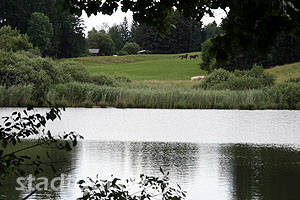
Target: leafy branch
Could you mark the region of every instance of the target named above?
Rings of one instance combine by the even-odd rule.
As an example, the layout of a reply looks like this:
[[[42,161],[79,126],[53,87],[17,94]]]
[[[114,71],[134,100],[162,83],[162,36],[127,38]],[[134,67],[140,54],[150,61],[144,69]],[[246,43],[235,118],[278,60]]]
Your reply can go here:
[[[0,144],[2,147],[0,150],[0,186],[3,185],[3,181],[7,176],[12,174],[25,176],[25,172],[22,167],[23,165],[32,166],[36,175],[42,171],[42,165],[50,165],[54,172],[55,170],[54,166],[50,163],[47,163],[41,160],[39,154],[35,158],[25,155],[21,155],[21,153],[27,150],[36,148],[45,145],[55,145],[56,149],[69,151],[77,145],[78,139],[84,138],[74,132],[64,133],[63,135],[53,136],[51,132],[46,129],[46,124],[49,120],[53,121],[56,119],[61,119],[61,108],[52,108],[43,115],[36,113],[33,108],[26,108],[28,109],[21,112],[14,112],[8,117],[2,117],[3,122],[0,125]],[[17,149],[19,144],[25,141],[27,139],[33,139],[35,143],[33,145]],[[8,147],[10,146],[14,146],[15,151],[9,152]],[[47,151],[47,157],[51,159],[49,154]]]

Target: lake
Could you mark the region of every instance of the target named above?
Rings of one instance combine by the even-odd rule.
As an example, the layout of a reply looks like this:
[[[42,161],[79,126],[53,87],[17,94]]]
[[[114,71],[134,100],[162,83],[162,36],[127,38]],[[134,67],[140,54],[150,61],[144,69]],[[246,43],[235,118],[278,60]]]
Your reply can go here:
[[[231,110],[174,110],[152,109],[119,109],[109,108],[105,109],[95,108],[69,108],[62,114],[62,120],[50,123],[49,127],[53,132],[76,131],[86,138],[73,151],[69,152],[61,152],[49,147],[42,148],[37,151],[41,154],[50,151],[52,160],[58,169],[67,174],[69,179],[74,182],[87,177],[95,177],[97,173],[102,178],[109,178],[111,174],[123,178],[137,177],[141,173],[152,175],[160,175],[159,167],[169,172],[171,181],[180,184],[187,192],[189,200],[203,199],[207,200],[256,199],[299,199],[300,195],[299,185],[300,179],[300,111],[274,110],[253,111]],[[58,191],[47,191],[38,193],[32,196],[31,199],[76,199],[80,194],[78,187],[63,183]],[[11,177],[7,182],[5,189],[8,193],[10,199],[20,199],[30,193],[27,189],[21,192],[13,190],[16,186],[15,178]],[[0,113],[2,117],[8,115],[16,108],[1,108]],[[39,176],[55,177],[49,168]],[[46,109],[39,109],[42,113]]]

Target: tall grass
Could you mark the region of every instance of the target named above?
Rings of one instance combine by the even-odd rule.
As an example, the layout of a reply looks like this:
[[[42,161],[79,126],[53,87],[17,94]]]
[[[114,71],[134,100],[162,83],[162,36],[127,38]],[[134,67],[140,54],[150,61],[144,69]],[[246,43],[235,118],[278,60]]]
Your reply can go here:
[[[138,108],[156,108],[173,109],[177,108],[186,109],[300,109],[300,86],[294,83],[286,85],[256,90],[244,90],[240,91],[222,90],[204,90],[194,89],[187,87],[164,86],[154,85],[128,84],[118,87],[106,86],[102,86],[86,83],[70,82],[72,83],[54,85],[50,89],[47,95],[47,100],[57,105],[75,107],[91,107],[95,106],[100,107]],[[33,89],[32,86],[21,86],[9,88],[0,87],[0,106],[19,106],[34,105],[31,99]],[[292,88],[292,92],[286,93],[286,87]]]
[[[72,83],[56,85],[48,94],[48,101],[62,103],[63,105],[74,106],[105,106],[135,108],[162,108],[171,109],[176,108],[211,109],[215,108],[224,109],[239,109],[276,108],[276,104],[268,93],[263,90],[250,90],[240,91],[218,90],[201,90],[189,89],[182,87],[166,87],[143,85],[123,87],[119,87],[99,86],[91,84]]]
[[[26,106],[31,105],[33,104],[32,99],[31,101],[33,88],[32,86],[14,86],[7,88],[3,86],[0,86],[0,106],[3,107],[9,107]]]

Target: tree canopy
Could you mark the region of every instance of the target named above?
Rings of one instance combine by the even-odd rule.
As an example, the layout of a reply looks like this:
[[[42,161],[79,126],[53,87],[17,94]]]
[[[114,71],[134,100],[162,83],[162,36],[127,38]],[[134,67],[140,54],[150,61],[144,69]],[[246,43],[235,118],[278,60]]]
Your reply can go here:
[[[63,10],[58,6],[61,0],[0,0],[0,27],[6,26],[10,25],[12,29],[17,29],[20,33],[29,35],[29,39],[34,45],[39,47],[44,56],[57,57],[55,58],[72,57],[76,57],[87,53],[84,31],[83,21],[77,16],[70,14],[67,10]]]
[[[34,12],[31,17],[28,24],[28,28],[27,32],[31,43],[39,48],[43,54],[50,46],[51,39],[53,35],[53,27],[48,17],[42,13],[38,12]]]
[[[84,10],[88,15],[100,13],[111,15],[120,6],[123,12],[132,11],[134,20],[140,23],[156,27],[161,33],[165,33],[175,26],[176,22],[173,17],[175,10],[182,12],[185,17],[200,20],[206,14],[213,16],[213,10],[219,8],[223,9],[228,14],[223,23],[224,34],[220,35],[212,40],[213,46],[211,53],[215,55],[218,62],[227,61],[232,47],[232,43],[237,42],[246,50],[257,49],[260,53],[265,53],[274,43],[276,38],[281,32],[285,32],[297,37],[300,37],[300,2],[297,0],[241,0],[237,1],[217,0],[206,1],[200,0],[191,1],[179,0],[166,0],[162,1],[150,0],[112,0],[108,1],[98,0],[64,0],[61,5],[66,9],[69,9],[72,13],[81,14]]]

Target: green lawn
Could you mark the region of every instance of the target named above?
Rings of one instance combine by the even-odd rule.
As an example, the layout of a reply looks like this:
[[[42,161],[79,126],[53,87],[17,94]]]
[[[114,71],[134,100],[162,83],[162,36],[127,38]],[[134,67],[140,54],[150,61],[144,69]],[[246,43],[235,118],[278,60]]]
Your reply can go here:
[[[83,64],[86,68],[91,74],[104,74],[112,76],[120,75],[124,75],[136,81],[153,80],[163,80],[167,81],[174,80],[189,80],[191,76],[203,75],[207,73],[200,69],[199,63],[201,62],[199,51],[198,53],[191,53],[192,56],[198,54],[199,56],[197,60],[183,59],[178,58],[180,54],[152,55],[140,55],[118,56],[110,56],[88,57],[76,58],[75,60]]]
[[[114,56],[100,56],[76,58],[72,59],[81,63],[92,74],[103,74],[113,76],[123,75],[129,77],[135,82],[148,84],[169,85],[185,85],[189,86],[193,83],[189,81],[191,76],[205,75],[207,72],[200,69],[199,63],[201,63],[200,52],[195,52],[188,55],[199,55],[198,60],[180,59],[179,56],[184,54],[164,54],[142,55]],[[300,62],[296,63],[279,66],[275,66],[265,71],[272,74],[276,77],[276,83],[282,82],[290,78],[300,78]]]
[[[276,83],[280,83],[285,81],[291,78],[300,78],[300,62],[298,62],[296,63],[288,64],[280,66],[277,66],[266,70],[266,72],[267,72],[274,75],[276,79]]]

